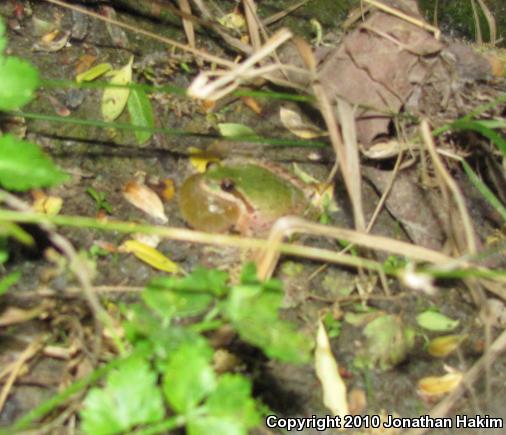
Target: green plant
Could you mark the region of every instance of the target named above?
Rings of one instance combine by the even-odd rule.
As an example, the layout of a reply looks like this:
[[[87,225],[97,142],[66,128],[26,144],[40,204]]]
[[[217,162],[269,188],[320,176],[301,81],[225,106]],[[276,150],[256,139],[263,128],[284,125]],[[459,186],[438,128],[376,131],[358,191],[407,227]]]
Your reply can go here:
[[[225,324],[231,325],[243,340],[259,347],[269,356],[285,361],[302,362],[309,359],[310,340],[295,331],[292,325],[280,319],[278,312],[283,297],[280,282],[273,280],[262,282],[257,280],[255,266],[249,265],[244,268],[240,284],[232,286],[227,285],[228,275],[221,271],[199,268],[185,278],[164,277],[156,279],[149,284],[142,294],[143,303],[122,307],[126,320],[123,324],[127,339],[132,347],[134,356],[126,359],[118,368],[108,374],[105,387],[91,389],[86,398],[81,416],[83,432],[91,434],[121,433],[143,425],[142,433],[160,433],[172,428],[185,427],[190,434],[224,433],[229,434],[246,434],[247,430],[260,422],[261,413],[257,401],[252,397],[251,382],[243,375],[229,373],[218,375],[212,367],[213,350],[206,336]],[[184,320],[197,318],[201,320],[190,324]],[[142,350],[144,357],[135,356]]]
[[[24,191],[31,188],[51,186],[63,182],[67,177],[36,145],[8,134],[2,136],[0,130],[0,186],[11,190]],[[17,109],[29,102],[38,86],[39,79],[37,70],[27,62],[16,57],[3,55],[6,46],[5,29],[4,23],[0,19],[0,111]],[[33,243],[31,237],[15,224],[10,222],[3,222],[0,226],[0,271],[8,258],[6,243],[7,237],[13,237],[22,243],[29,244]],[[0,279],[0,295],[17,282],[20,276],[18,272],[14,272]],[[0,203],[2,198],[0,194]]]

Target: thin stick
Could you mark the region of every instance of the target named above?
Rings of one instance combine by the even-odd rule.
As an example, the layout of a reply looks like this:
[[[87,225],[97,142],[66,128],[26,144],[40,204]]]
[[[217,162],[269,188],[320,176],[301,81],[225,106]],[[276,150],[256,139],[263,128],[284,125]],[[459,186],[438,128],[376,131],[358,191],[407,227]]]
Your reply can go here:
[[[233,67],[234,63],[197,49],[180,43],[172,39],[164,37],[159,35],[137,27],[105,17],[97,13],[92,12],[82,7],[71,4],[58,0],[44,0],[50,3],[72,10],[79,12],[92,17],[98,20],[113,24],[138,34],[141,34],[148,37],[173,46],[182,50],[188,52],[209,62],[224,66],[225,67]]]
[[[436,149],[430,128],[427,120],[423,120],[421,124],[421,133],[432,160],[435,168],[450,191],[451,191],[458,208],[464,226],[464,230],[466,237],[468,254],[475,255],[477,252],[476,242],[471,220],[464,201],[463,195],[455,182],[446,169]]]
[[[399,10],[391,7],[380,2],[376,0],[364,0],[365,2],[370,4],[381,10],[404,20],[419,27],[429,31],[433,33],[435,38],[439,40],[441,35],[441,30],[429,24],[422,20],[418,19],[406,14]]]
[[[431,410],[429,415],[432,419],[441,418],[447,415],[451,409],[468,388],[481,377],[481,374],[487,365],[491,365],[497,358],[502,353],[506,350],[506,329],[494,342],[481,358],[465,373],[462,381],[457,388]],[[403,432],[402,435],[422,435],[428,430],[426,427],[422,429],[414,429]]]
[[[46,337],[40,336],[38,338],[31,342],[19,357],[13,366],[7,379],[0,395],[0,414],[2,409],[14,383],[20,372],[25,363],[35,355],[42,347]]]

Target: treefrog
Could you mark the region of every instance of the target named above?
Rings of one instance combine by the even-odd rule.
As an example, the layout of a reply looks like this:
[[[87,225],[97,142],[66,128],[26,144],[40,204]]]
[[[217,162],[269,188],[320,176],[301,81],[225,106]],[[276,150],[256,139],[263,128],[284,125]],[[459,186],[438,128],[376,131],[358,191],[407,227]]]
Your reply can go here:
[[[234,231],[246,236],[264,236],[277,218],[287,215],[304,215],[312,209],[304,184],[292,174],[282,168],[265,164],[248,162],[217,165],[210,168],[207,172],[190,176],[181,187],[179,195],[179,207],[185,221],[192,227],[198,230],[210,232],[221,232]]]

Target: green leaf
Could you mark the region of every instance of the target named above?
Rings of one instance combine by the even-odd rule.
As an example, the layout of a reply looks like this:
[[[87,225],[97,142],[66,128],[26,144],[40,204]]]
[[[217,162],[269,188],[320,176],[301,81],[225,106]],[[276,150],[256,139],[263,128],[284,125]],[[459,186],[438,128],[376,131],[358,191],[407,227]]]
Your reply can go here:
[[[19,280],[21,276],[21,273],[17,271],[10,274],[0,279],[0,296],[4,294],[7,290]]]
[[[207,399],[206,403],[206,407],[210,415],[222,417],[227,417],[236,419],[247,428],[253,427],[259,424],[261,418],[257,408],[257,403],[252,397],[252,389],[251,382],[243,376],[236,374],[225,374],[220,377],[216,388]]]
[[[161,394],[156,384],[157,377],[145,360],[138,358],[132,358],[127,360],[116,370],[109,374],[106,385],[103,389],[95,388],[91,389],[84,402],[84,408],[81,413],[83,431],[87,434],[102,435],[122,433],[128,431],[137,425],[158,422],[164,417],[164,408]]]
[[[458,120],[451,124],[451,129],[464,130],[469,130],[474,131],[479,133],[493,142],[501,151],[504,156],[506,156],[506,141],[501,135],[501,134],[489,128],[484,124],[479,121]]]
[[[154,128],[154,119],[152,107],[150,100],[146,93],[141,89],[132,89],[129,96],[127,105],[130,116],[131,122],[134,127],[141,127]],[[134,129],[134,132],[139,144],[143,144],[150,139],[152,135],[152,131]]]
[[[355,360],[355,365],[360,368],[366,367],[371,369],[378,365],[380,369],[387,370],[391,368],[404,360],[409,350],[413,347],[414,341],[414,334],[412,329],[404,326],[402,321],[398,316],[388,315],[382,315],[368,323],[364,330],[364,334],[367,339],[364,347]]]
[[[454,320],[436,311],[429,310],[419,314],[416,318],[417,324],[421,327],[428,330],[433,331],[442,332],[446,332],[454,330],[459,324],[459,320]]]
[[[103,63],[96,65],[89,69],[81,73],[76,76],[76,83],[87,82],[92,81],[106,73],[111,70],[112,70],[112,66],[108,63]]]
[[[310,358],[310,351],[313,345],[312,340],[296,331],[293,325],[280,319],[278,313],[283,297],[280,284],[273,280],[262,283],[237,285],[233,287],[225,306],[226,313],[242,339],[261,348],[268,356],[287,362],[307,362]]]
[[[0,110],[14,110],[20,108],[32,99],[34,91],[38,88],[39,80],[38,71],[30,64],[18,58],[10,57],[0,57]]]
[[[162,277],[152,280],[144,292],[142,296],[147,305],[165,318],[170,318],[174,316],[183,317],[199,315],[210,306],[213,300],[213,294],[218,296],[222,295],[228,291],[226,283],[228,276],[226,272],[215,270],[210,270],[203,268],[198,268],[193,272],[184,278]]]
[[[102,105],[101,107],[104,120],[109,122],[118,118],[123,111],[127,103],[130,92],[130,88],[118,87],[109,87],[104,90],[102,98]],[[129,59],[129,63],[115,73],[110,82],[112,85],[127,85],[131,83],[132,77],[132,70],[133,56]]]
[[[17,139],[11,135],[6,135],[0,138],[0,185],[8,189],[22,191],[32,188],[52,186],[63,182],[67,180],[68,176],[61,171],[56,166],[35,144]]]
[[[212,349],[204,342],[191,343],[184,344],[171,355],[169,357],[164,374],[163,387],[166,399],[174,410],[179,413],[187,413],[193,409],[215,388],[216,382],[215,374],[210,363],[213,353]]]
[[[221,136],[226,137],[240,137],[255,136],[255,132],[249,127],[245,125],[237,123],[218,123],[218,129]]]
[[[210,433],[216,433],[228,435],[247,435],[249,429],[259,425],[261,421],[261,417],[257,407],[257,403],[252,397],[252,390],[250,381],[242,376],[233,374],[224,374],[219,380],[216,388],[210,395],[205,403],[204,408],[207,410],[208,414],[204,416],[191,419],[187,426],[188,434],[197,435],[206,435]]]
[[[12,222],[4,221],[0,223],[0,237],[11,237],[19,242],[28,246],[32,246],[34,243],[32,236],[18,225]]]
[[[198,417],[190,419],[187,425],[187,435],[207,435],[211,434],[230,435],[248,435],[248,431],[244,425],[232,418],[228,418],[209,416],[202,417]]]
[[[462,165],[466,174],[472,183],[479,191],[483,196],[497,211],[502,217],[506,222],[506,208],[501,202],[487,186],[478,176],[467,163],[466,161],[462,159],[461,162]]]

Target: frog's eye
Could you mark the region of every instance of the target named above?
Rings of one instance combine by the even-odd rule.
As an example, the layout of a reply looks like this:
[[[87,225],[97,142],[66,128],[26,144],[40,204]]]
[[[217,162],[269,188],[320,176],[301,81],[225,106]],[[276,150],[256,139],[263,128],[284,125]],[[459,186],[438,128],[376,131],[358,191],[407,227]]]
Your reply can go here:
[[[235,187],[235,182],[231,179],[226,178],[221,181],[220,186],[223,191],[230,192],[234,191]]]

